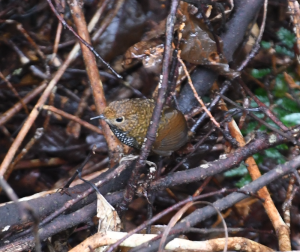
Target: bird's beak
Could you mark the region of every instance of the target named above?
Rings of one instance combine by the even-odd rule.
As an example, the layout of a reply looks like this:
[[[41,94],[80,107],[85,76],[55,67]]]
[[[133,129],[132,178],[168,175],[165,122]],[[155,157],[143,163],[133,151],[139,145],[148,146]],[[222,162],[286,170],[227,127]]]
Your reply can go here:
[[[90,118],[90,120],[99,119],[101,119],[105,120],[106,119],[104,115],[102,113],[101,115],[94,117]]]

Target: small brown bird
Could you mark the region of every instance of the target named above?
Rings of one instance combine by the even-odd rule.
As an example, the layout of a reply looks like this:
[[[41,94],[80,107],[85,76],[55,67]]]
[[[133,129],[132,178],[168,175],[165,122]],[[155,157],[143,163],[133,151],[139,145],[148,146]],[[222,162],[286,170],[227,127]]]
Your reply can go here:
[[[106,107],[102,115],[90,119],[102,118],[106,121],[117,138],[125,144],[140,150],[146,136],[147,131],[155,105],[154,100],[148,99],[127,99],[125,100],[117,101],[110,103],[108,107]],[[177,150],[187,142],[188,138],[188,132],[187,123],[182,113],[176,109],[165,106],[162,111],[162,115],[160,121],[155,141],[152,147],[152,151],[157,154],[163,156],[171,155],[172,152]]]

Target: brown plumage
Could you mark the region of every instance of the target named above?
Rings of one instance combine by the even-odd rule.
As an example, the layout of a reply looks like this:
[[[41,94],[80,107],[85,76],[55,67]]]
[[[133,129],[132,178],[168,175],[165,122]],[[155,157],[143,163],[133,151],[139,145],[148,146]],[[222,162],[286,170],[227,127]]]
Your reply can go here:
[[[126,100],[116,101],[109,104],[104,111],[100,118],[104,119],[108,124],[113,132],[119,140],[125,144],[138,149],[142,147],[155,105],[154,101],[149,99],[128,99]],[[182,113],[176,109],[165,106],[163,109],[155,142],[152,147],[152,151],[157,154],[164,156],[167,156],[181,147],[187,142],[188,136],[188,130],[186,121]]]

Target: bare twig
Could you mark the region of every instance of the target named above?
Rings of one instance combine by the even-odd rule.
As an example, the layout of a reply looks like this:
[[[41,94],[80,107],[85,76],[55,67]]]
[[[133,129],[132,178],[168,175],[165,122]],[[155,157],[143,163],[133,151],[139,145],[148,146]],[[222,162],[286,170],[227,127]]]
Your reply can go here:
[[[41,137],[43,134],[43,128],[38,128],[35,133],[35,134],[26,145],[9,166],[9,167],[6,172],[4,177],[6,181],[9,177],[17,163],[24,157],[33,146]],[[0,190],[1,192],[1,187]]]
[[[93,187],[90,187],[90,188],[75,198],[68,201],[60,208],[48,216],[40,223],[39,227],[43,226],[61,214],[72,206],[76,203],[82,200],[92,193],[96,192],[95,191]],[[120,175],[120,173],[126,169],[130,164],[130,162],[125,162],[117,168],[112,172],[105,177],[105,180],[101,180],[95,183],[94,182],[95,187],[99,187],[105,184],[109,181]],[[31,230],[30,228],[22,233],[22,235],[28,234]]]
[[[225,221],[221,213],[212,203],[205,201],[199,201],[195,202],[192,202],[188,203],[175,214],[170,221],[168,225],[165,229],[162,236],[160,243],[158,252],[162,252],[163,250],[166,239],[171,229],[182,216],[188,209],[190,207],[193,205],[204,204],[212,206],[218,214],[222,221],[222,223],[224,227],[225,238],[225,242],[223,251],[225,252],[227,251],[228,243],[228,235],[227,226]]]
[[[227,190],[225,189],[223,189],[218,191],[206,194],[200,195],[194,197],[190,197],[184,200],[179,202],[172,206],[162,211],[156,215],[151,219],[146,221],[142,224],[136,228],[132,230],[128,233],[121,239],[119,240],[110,247],[109,248],[107,251],[107,252],[111,252],[118,247],[121,243],[134,234],[140,231],[149,225],[150,225],[164,216],[169,213],[177,209],[182,206],[186,205],[187,203],[192,202],[196,200],[202,199],[216,194],[223,193]]]
[[[34,233],[35,249],[37,252],[41,252],[41,246],[39,237],[38,226],[39,221],[34,211],[31,207],[27,202],[18,202],[19,199],[13,190],[10,186],[1,175],[0,178],[0,188],[4,190],[9,198],[17,204],[19,208],[21,218],[23,218],[24,220],[25,215],[30,215],[34,221]]]
[[[115,6],[106,16],[99,28],[94,34],[92,40],[97,42],[102,34],[111,22],[115,16],[116,16],[118,12],[122,7],[124,3],[124,0],[117,0],[117,2]]]
[[[300,10],[298,1],[292,0],[288,0],[288,5],[289,11],[291,16],[290,16],[294,26],[294,31],[296,35],[297,41],[296,39],[296,43],[298,50],[299,53],[300,51]],[[297,55],[297,58],[299,64],[300,59],[300,55]]]
[[[166,246],[166,251],[183,251],[187,252],[204,251],[221,251],[225,248],[226,241],[228,242],[228,249],[231,251],[243,251],[245,252],[258,251],[270,252],[275,251],[263,245],[246,238],[240,237],[231,237],[227,240],[225,238],[212,239],[205,241],[193,241],[177,238],[170,242]],[[91,248],[94,249],[112,244],[127,234],[123,232],[116,232],[108,231],[106,234],[98,233],[88,238],[80,244],[69,251],[72,252],[92,252]],[[136,247],[142,242],[149,241],[157,236],[154,234],[144,235],[146,234],[135,234],[127,240],[120,245],[127,247]]]
[[[199,128],[199,127],[207,116],[206,112],[205,114],[204,112],[199,118],[196,123],[192,126],[191,130],[192,132],[196,132],[197,128]],[[206,108],[210,111],[216,106],[221,98],[220,95],[217,95],[210,104],[208,108]],[[228,89],[230,85],[230,83],[229,81],[225,81],[222,85],[222,86],[219,92],[220,94],[224,94]]]
[[[255,43],[252,48],[251,51],[247,57],[241,64],[237,69],[237,71],[242,71],[244,68],[249,62],[257,53],[260,47],[260,44],[259,44],[262,38],[264,31],[266,22],[267,10],[268,0],[264,0],[263,18],[262,21],[259,34],[255,42]]]
[[[72,51],[60,69],[58,70],[56,74],[50,82],[42,95],[38,101],[28,117],[19,133],[11,146],[4,159],[2,162],[0,169],[0,173],[2,176],[5,174],[6,170],[14,156],[16,152],[32,125],[39,113],[42,107],[46,101],[49,96],[52,89],[55,86],[67,67],[72,62],[73,58],[77,52],[76,48],[72,50]]]
[[[8,81],[2,73],[0,70],[0,77],[3,81],[4,79],[4,81],[14,94],[19,100],[23,107],[27,115],[28,114],[29,114],[28,108],[27,107],[23,100],[18,93],[11,83]]]
[[[63,26],[61,22],[59,22],[57,28],[55,39],[54,43],[53,50],[50,62],[54,61],[55,58],[57,54],[59,44],[61,36]],[[65,7],[65,0],[62,0],[60,3],[62,8],[64,9]],[[64,14],[62,13],[60,14],[62,18],[64,18]]]
[[[81,99],[79,103],[76,111],[74,115],[79,118],[83,115],[84,110],[88,107],[88,105],[87,101],[91,94],[91,90],[89,86],[87,86],[82,95]],[[70,121],[67,126],[66,131],[68,135],[74,137],[74,138],[78,138],[80,135],[81,124],[78,123],[74,121]]]
[[[292,175],[290,179],[289,184],[287,189],[286,198],[284,202],[282,207],[284,219],[287,226],[290,228],[290,220],[291,222],[290,215],[290,210],[292,203],[292,201],[298,188],[296,187],[294,188],[295,183],[296,181],[294,176]]]
[[[92,89],[97,112],[99,115],[102,114],[106,106],[106,101],[105,97],[102,83],[96,62],[96,58],[90,48],[85,45],[90,42],[90,38],[88,29],[86,24],[81,2],[76,0],[70,0],[68,2],[71,9],[72,16],[78,31],[79,36],[81,36],[84,41],[81,45],[81,48],[87,72]],[[122,144],[118,139],[112,132],[109,127],[104,120],[100,120],[100,124],[102,128],[104,136],[108,145],[110,158],[110,167],[114,166],[120,159],[120,155],[123,151]]]
[[[231,100],[225,96],[221,94],[219,94],[222,98],[223,99],[229,103],[230,103],[242,111],[246,112],[246,113],[261,124],[265,126],[271,130],[283,136],[288,139],[291,139],[291,135],[290,137],[289,133],[282,132],[282,131],[274,127],[258,117],[250,111],[240,106],[236,103]],[[258,108],[259,111],[262,111],[260,110],[262,109]]]
[[[170,61],[171,53],[171,45],[172,41],[175,18],[176,11],[178,6],[179,0],[172,0],[170,12],[169,16],[167,17],[166,28],[166,35],[163,61],[162,72],[158,86],[158,94],[156,104],[152,115],[151,122],[148,128],[147,132],[138,161],[130,179],[127,187],[124,193],[124,201],[120,205],[120,209],[123,210],[127,208],[127,204],[132,200],[134,193],[134,187],[138,180],[141,168],[145,166],[145,161],[149,154],[153,143],[156,137],[156,131],[157,131],[161,113],[165,100],[165,95],[167,88],[169,72]]]
[[[17,103],[11,108],[5,112],[0,116],[0,126],[3,125],[13,117],[14,115],[15,114],[21,110],[23,106],[21,101]],[[45,89],[47,85],[46,82],[43,82],[43,83],[34,89],[24,97],[22,99],[23,103],[27,104],[28,103],[38,95]]]
[[[95,126],[85,121],[84,121],[76,116],[69,114],[63,111],[52,106],[44,105],[43,108],[44,109],[52,112],[62,116],[77,123],[78,123],[84,127],[93,131],[99,134],[103,134],[102,130]]]

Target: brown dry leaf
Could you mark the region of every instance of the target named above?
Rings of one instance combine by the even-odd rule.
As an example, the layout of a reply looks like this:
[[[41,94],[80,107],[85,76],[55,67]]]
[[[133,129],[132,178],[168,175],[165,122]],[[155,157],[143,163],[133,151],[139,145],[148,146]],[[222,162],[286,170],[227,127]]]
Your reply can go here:
[[[97,216],[99,219],[98,232],[104,234],[108,231],[120,231],[121,227],[121,221],[116,211],[107,201],[101,194],[97,193]],[[96,249],[95,251],[100,252],[105,251],[107,247],[108,246],[104,246]]]
[[[300,89],[300,86],[296,84],[293,78],[288,73],[284,72],[283,74],[284,74],[285,81],[286,81],[291,89]]]
[[[200,20],[196,18],[188,12],[188,4],[183,2],[180,6],[181,11],[185,17],[185,26],[182,33],[182,36],[184,43],[181,44],[181,58],[186,61],[193,64],[200,65],[204,65],[208,66],[214,70],[216,70],[219,74],[228,76],[229,78],[233,78],[238,77],[239,73],[229,68],[229,65],[224,57],[220,57],[217,51],[217,47],[212,35],[208,30],[205,24]],[[222,47],[222,42],[219,37],[220,47]]]
[[[98,232],[115,231],[120,231],[120,224],[121,222],[119,217],[116,211],[107,201],[101,194],[97,193],[97,216],[99,220]]]
[[[137,43],[133,46],[129,48],[126,52],[124,56],[125,60],[124,61],[124,65],[128,65],[132,63],[133,59],[138,59],[142,60],[144,67],[147,68],[153,72],[158,73],[160,72],[163,55],[164,48],[163,41],[160,39],[152,39],[148,41],[142,41]]]
[[[178,13],[182,13],[181,15],[177,15],[177,23],[175,26],[175,30],[179,28],[179,23],[184,23],[185,25],[182,35],[183,39],[180,46],[182,59],[190,63],[197,65],[204,65],[209,67],[221,74],[232,78],[238,77],[239,73],[229,68],[229,65],[224,57],[220,57],[217,51],[217,47],[212,35],[208,30],[205,24],[199,19],[198,19],[189,12],[189,4],[185,3],[181,3]],[[139,59],[143,61],[144,67],[149,69],[153,72],[160,72],[161,62],[162,62],[163,44],[163,39],[165,20],[164,20],[151,31],[147,33],[142,41],[135,44],[127,50],[124,56],[124,64],[127,65],[132,63],[132,59]],[[222,41],[219,39],[221,49],[222,51]]]
[[[236,204],[235,205],[236,208],[241,216],[245,218],[246,217],[248,216],[251,209],[252,208],[250,208],[252,204],[256,203],[258,200],[257,198],[247,198],[243,200]]]

